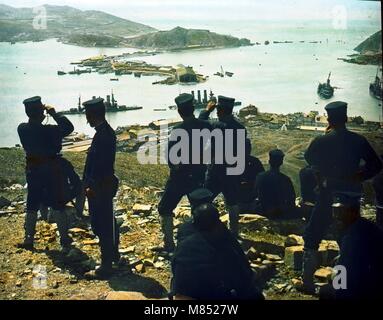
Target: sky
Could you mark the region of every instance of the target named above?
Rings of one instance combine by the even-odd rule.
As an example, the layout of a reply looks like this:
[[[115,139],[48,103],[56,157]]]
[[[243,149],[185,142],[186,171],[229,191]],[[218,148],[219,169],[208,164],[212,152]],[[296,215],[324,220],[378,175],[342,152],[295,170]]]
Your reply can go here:
[[[0,3],[18,7],[30,7],[44,4],[67,5],[86,10],[90,9],[104,11],[121,17],[139,22],[146,22],[156,20],[172,19],[179,20],[185,19],[192,20],[249,20],[314,20],[331,19],[337,14],[346,14],[348,19],[357,20],[371,19],[380,22],[380,15],[381,5],[380,1],[342,0],[222,0],[106,0],[0,0]]]

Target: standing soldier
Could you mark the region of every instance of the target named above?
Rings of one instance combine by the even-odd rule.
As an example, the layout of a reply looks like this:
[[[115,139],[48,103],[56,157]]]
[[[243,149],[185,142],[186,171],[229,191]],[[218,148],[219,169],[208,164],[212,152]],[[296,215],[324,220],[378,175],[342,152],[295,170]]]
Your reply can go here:
[[[246,128],[234,118],[233,111],[235,99],[218,95],[218,105],[213,101],[209,102],[205,110],[200,112],[199,119],[204,120],[208,120],[210,115],[216,107],[217,109],[218,121],[213,121],[211,122],[214,129],[222,130],[223,136],[223,148],[219,148],[223,154],[224,163],[222,164],[213,163],[208,170],[205,187],[213,192],[215,198],[221,191],[224,196],[227,207],[228,207],[230,223],[230,229],[234,236],[238,237],[239,204],[240,200],[239,194],[240,186],[240,175],[228,175],[226,171],[229,166],[225,160],[225,138],[225,131],[228,129],[233,132],[232,151],[239,157],[241,156],[246,157],[246,153],[245,149],[246,143]],[[237,144],[237,137],[239,130],[244,130],[243,152],[242,156]],[[245,158],[243,162],[245,163]]]
[[[328,120],[330,129],[328,133],[315,139],[310,145],[305,154],[305,158],[309,165],[317,171],[319,192],[317,200],[304,234],[303,278],[304,290],[308,292],[313,293],[315,289],[313,281],[313,276],[317,263],[317,251],[320,243],[327,229],[332,221],[332,204],[334,192],[354,192],[361,193],[362,189],[362,182],[375,176],[382,169],[382,164],[378,156],[366,139],[360,135],[346,129],[347,115],[347,103],[339,101],[328,104],[325,108],[328,115]],[[360,166],[361,160],[364,160],[364,165]]]
[[[174,127],[170,135],[170,139],[168,147],[168,163],[170,170],[170,175],[165,187],[165,191],[159,204],[158,209],[161,219],[161,226],[164,237],[164,247],[155,249],[168,252],[173,252],[175,247],[173,236],[173,210],[175,209],[182,197],[201,187],[204,183],[206,171],[206,166],[201,160],[199,164],[193,164],[192,150],[196,147],[192,147],[192,130],[195,129],[199,130],[208,129],[210,133],[212,128],[209,123],[195,118],[194,114],[193,95],[184,93],[178,96],[175,100],[178,108],[178,112],[183,120],[182,123]],[[189,155],[187,158],[187,163],[174,164],[170,156],[172,147],[178,142],[172,138],[177,129],[186,130],[188,142],[181,139],[178,143],[188,146],[189,150]],[[201,141],[199,146],[199,150],[201,157],[207,145],[208,141]]]
[[[65,174],[60,154],[62,147],[62,138],[73,132],[74,128],[72,124],[65,116],[58,114],[52,106],[43,105],[41,101],[41,97],[37,96],[24,100],[25,111],[29,119],[28,123],[21,123],[18,128],[19,137],[26,154],[26,177],[28,189],[27,202],[27,209],[25,221],[25,237],[24,242],[18,246],[28,250],[33,250],[34,238],[37,219],[37,212],[41,205],[49,205],[53,210],[53,216],[56,221],[60,235],[60,242],[64,252],[70,248],[71,240],[68,234],[68,224],[65,209],[65,205],[70,200],[65,192],[67,185],[65,181]],[[45,118],[44,110],[56,121],[57,125],[43,125],[42,123]]]
[[[120,257],[118,252],[119,238],[119,233],[113,210],[113,199],[116,194],[118,187],[118,180],[114,173],[114,168],[116,148],[116,138],[115,133],[108,123],[105,118],[105,106],[102,98],[97,98],[83,103],[89,125],[96,130],[92,143],[87,156],[84,172],[84,184],[88,200],[92,229],[99,239],[101,254],[101,266],[89,274],[93,277],[106,278],[111,274],[113,262],[118,262]]]

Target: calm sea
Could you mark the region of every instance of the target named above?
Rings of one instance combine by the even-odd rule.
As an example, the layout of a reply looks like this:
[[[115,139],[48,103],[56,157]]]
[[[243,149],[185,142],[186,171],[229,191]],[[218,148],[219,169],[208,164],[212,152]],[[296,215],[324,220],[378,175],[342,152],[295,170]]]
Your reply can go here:
[[[94,95],[104,97],[113,90],[119,104],[144,106],[143,110],[118,113],[108,115],[108,119],[114,128],[135,123],[146,124],[153,120],[177,117],[176,111],[157,112],[152,109],[165,108],[174,103],[174,97],[180,93],[195,90],[211,90],[216,94],[232,96],[246,105],[254,103],[261,111],[281,113],[304,112],[316,110],[322,113],[325,104],[330,102],[319,99],[316,93],[317,84],[326,80],[328,73],[332,72],[332,84],[338,88],[332,100],[343,100],[349,102],[349,115],[360,115],[368,120],[380,121],[381,115],[380,103],[369,95],[369,82],[373,81],[377,68],[373,66],[364,66],[345,63],[336,59],[353,53],[353,48],[370,35],[380,29],[379,24],[370,22],[350,21],[346,30],[334,30],[330,22],[266,22],[242,21],[226,23],[211,23],[194,21],[184,22],[169,21],[161,23],[157,22],[155,27],[166,29],[179,25],[187,27],[196,27],[247,38],[263,45],[249,47],[169,53],[139,59],[155,64],[166,65],[184,64],[193,66],[196,71],[210,77],[206,83],[195,85],[151,85],[161,77],[142,77],[124,76],[117,82],[110,82],[111,74],[101,75],[95,73],[78,76],[57,76],[57,70],[71,71],[70,62],[101,54],[109,55],[136,51],[132,49],[83,48],[59,43],[54,40],[34,43],[0,44],[0,146],[11,146],[19,142],[16,130],[18,124],[26,119],[21,100],[34,95],[41,95],[45,103],[55,105],[58,111],[76,107],[79,95],[85,100]],[[94,131],[88,127],[84,116],[69,116],[78,131],[93,135]],[[222,67],[226,71],[233,72],[235,76],[222,78],[212,75]],[[295,41],[290,44],[273,44],[272,41]],[[270,40],[271,44],[267,46],[263,44],[265,40]],[[321,41],[321,43],[308,43],[311,41]]]

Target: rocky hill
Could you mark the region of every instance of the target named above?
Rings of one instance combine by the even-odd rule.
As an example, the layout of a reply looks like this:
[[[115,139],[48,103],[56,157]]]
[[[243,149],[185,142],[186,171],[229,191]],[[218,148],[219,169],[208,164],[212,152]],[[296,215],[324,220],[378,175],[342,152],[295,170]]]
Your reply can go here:
[[[133,47],[149,49],[147,48],[168,50],[187,49],[204,48],[235,47],[246,46],[251,45],[250,40],[246,39],[241,39],[228,35],[223,35],[212,32],[208,30],[192,29],[186,29],[181,27],[177,27],[168,31],[160,31],[147,34],[127,39],[126,43]]]
[[[47,28],[40,30],[34,29],[32,25],[33,20],[41,13],[31,8],[15,8],[0,4],[0,41],[35,41],[44,40],[50,38],[58,38],[62,41],[76,44],[93,46],[99,43],[108,46],[119,46],[124,37],[139,35],[155,31],[155,29],[149,26],[124,19],[99,11],[90,10],[84,11],[68,6],[62,6],[44,5],[47,13]],[[94,42],[94,36],[98,38]]]
[[[382,41],[381,39],[382,35],[382,31],[380,30],[372,35],[364,41],[357,46],[354,50],[362,54],[363,54],[367,52],[382,52]]]

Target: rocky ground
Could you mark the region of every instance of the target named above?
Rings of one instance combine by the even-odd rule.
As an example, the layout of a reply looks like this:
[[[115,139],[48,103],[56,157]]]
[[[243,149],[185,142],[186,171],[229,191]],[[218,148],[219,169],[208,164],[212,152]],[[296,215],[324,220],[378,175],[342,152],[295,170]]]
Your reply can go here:
[[[61,255],[58,240],[57,225],[53,222],[38,221],[35,253],[16,248],[17,243],[23,240],[23,226],[25,205],[24,156],[22,149],[0,149],[0,160],[2,167],[0,174],[0,299],[93,299],[120,298],[122,294],[114,292],[139,292],[144,296],[130,295],[129,298],[164,298],[169,288],[171,273],[169,260],[154,253],[150,248],[161,244],[161,236],[157,211],[157,204],[168,173],[165,165],[140,165],[134,154],[118,153],[116,160],[116,169],[121,181],[119,192],[115,200],[115,213],[121,225],[121,254],[129,260],[129,265],[116,270],[115,275],[107,281],[89,281],[83,275],[99,261],[99,250],[96,237],[92,233],[88,224],[87,209],[83,220],[74,219],[73,208],[68,210],[72,223],[70,233],[74,241],[74,248],[67,256]],[[303,295],[298,291],[302,251],[302,233],[306,221],[298,220],[273,222],[256,215],[242,215],[240,220],[241,234],[244,240],[242,245],[263,287],[267,299],[317,299],[317,297]],[[247,123],[254,147],[253,154],[257,155],[266,164],[268,150],[278,146],[287,154],[283,171],[290,175],[299,195],[298,171],[304,165],[303,154],[309,140],[318,134],[296,131],[284,132],[256,127]],[[317,281],[322,285],[328,281],[331,276],[330,265],[338,250],[330,233],[320,247],[322,267],[316,274]],[[191,215],[188,203],[185,198],[176,209],[175,228]],[[74,153],[65,155],[74,165],[78,173],[82,173],[85,153]],[[377,132],[364,133],[381,155],[381,133]],[[224,222],[228,219],[222,199],[218,198],[217,203]],[[363,214],[373,219],[374,211],[372,205],[365,205],[363,209]]]

